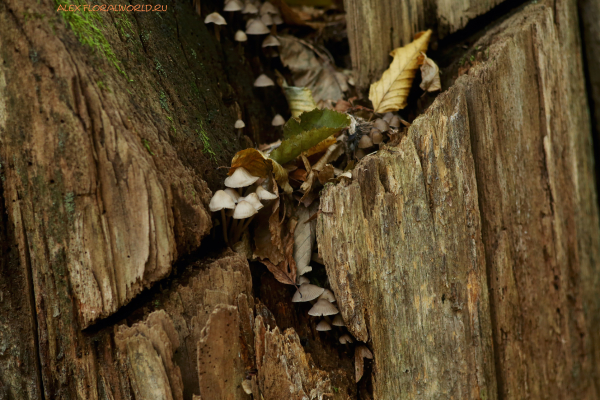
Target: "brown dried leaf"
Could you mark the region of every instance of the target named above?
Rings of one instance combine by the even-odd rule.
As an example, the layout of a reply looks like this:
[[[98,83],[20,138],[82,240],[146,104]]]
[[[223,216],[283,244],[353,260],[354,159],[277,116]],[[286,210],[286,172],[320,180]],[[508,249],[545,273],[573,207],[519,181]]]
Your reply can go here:
[[[331,179],[334,178],[334,168],[331,164],[327,164],[323,169],[323,170],[319,172],[318,177],[319,182],[323,185]]]
[[[420,85],[420,88],[428,92],[432,92],[436,91],[441,90],[441,85],[439,73],[439,69],[435,62],[429,58],[423,53],[421,53],[423,57],[423,63],[420,67],[422,76],[422,81]]]
[[[284,260],[276,265],[267,260],[261,260],[273,274],[278,281],[284,284],[295,285],[296,279],[296,264],[294,258],[294,232],[297,225],[297,219],[291,217],[288,221],[286,228],[287,231],[282,241],[284,245]]]
[[[292,179],[303,182],[306,180],[307,175],[307,171],[303,169],[297,169],[294,171],[289,175],[291,179]]]
[[[270,0],[274,5],[279,8],[282,17],[286,24],[290,25],[301,26],[306,25],[304,21],[296,14],[296,12],[287,5],[284,0]]]
[[[236,153],[232,160],[231,167],[227,175],[232,175],[237,168],[242,167],[246,169],[251,175],[265,178],[271,171],[272,169],[271,163],[267,161],[267,160],[263,153],[253,148],[249,148]]]
[[[320,153],[324,151],[336,142],[337,139],[332,135],[315,146],[311,148],[306,152],[306,156],[309,157],[315,154],[316,154]]]
[[[312,270],[313,269],[309,266],[316,236],[316,220],[314,224],[308,222],[311,215],[317,212],[318,208],[318,204],[314,202],[314,205],[308,208],[301,205],[296,208],[296,214],[298,218],[298,223],[294,235],[294,258],[297,270],[297,276],[300,276]]]
[[[270,163],[276,181],[285,193],[292,193],[293,190],[291,186],[289,185],[288,174],[287,170],[274,160],[269,158],[267,161]]]

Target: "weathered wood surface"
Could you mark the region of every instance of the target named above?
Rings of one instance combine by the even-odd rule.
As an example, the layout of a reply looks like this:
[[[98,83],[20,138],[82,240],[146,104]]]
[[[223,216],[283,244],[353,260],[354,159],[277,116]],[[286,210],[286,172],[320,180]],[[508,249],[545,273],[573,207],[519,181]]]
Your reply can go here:
[[[577,35],[573,4],[559,3],[555,9],[542,5],[527,7],[476,44],[489,49],[489,60],[477,65],[437,99],[427,112],[415,121],[400,145],[366,158],[357,166],[352,184],[330,188],[322,199],[318,230],[319,249],[349,329],[361,340],[369,334],[376,364],[373,375],[375,399],[412,398],[529,398],[598,399],[600,394],[593,367],[598,364],[598,312],[600,308],[597,293],[600,265],[597,206],[591,164],[589,123],[581,97],[583,83],[579,49],[573,45]]]
[[[434,27],[439,38],[455,32],[465,27],[470,20],[489,11],[504,0],[408,0],[404,1],[396,0],[385,1],[377,0],[343,0],[346,13],[347,29],[354,74],[357,87],[362,89],[367,88],[369,84],[379,79],[384,70],[388,67],[390,59],[389,54],[392,50],[411,42],[417,32]]]

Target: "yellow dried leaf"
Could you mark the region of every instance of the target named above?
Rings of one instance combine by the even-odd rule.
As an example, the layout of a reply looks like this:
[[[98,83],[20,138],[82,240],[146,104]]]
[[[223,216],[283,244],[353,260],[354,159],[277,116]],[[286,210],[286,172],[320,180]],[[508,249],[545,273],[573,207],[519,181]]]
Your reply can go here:
[[[420,68],[422,76],[422,81],[420,85],[420,88],[428,92],[432,92],[436,91],[441,90],[441,85],[439,73],[439,69],[435,62],[422,53],[423,58],[423,63]]]
[[[272,169],[275,179],[280,187],[282,188],[285,193],[292,193],[293,191],[292,187],[289,185],[288,176],[288,171],[273,159],[268,159],[268,162],[272,165]]]
[[[336,143],[337,139],[332,135],[311,148],[306,152],[306,156],[309,157],[315,154],[316,154],[320,153],[328,149],[332,144]]]
[[[305,87],[299,87],[289,86],[285,85],[287,86],[283,86],[284,93],[289,105],[292,117],[297,118],[304,112],[312,111],[314,109],[318,107],[314,100],[312,94],[311,90]]]
[[[416,71],[419,66],[419,59],[420,53],[427,51],[428,43],[433,31],[429,30],[428,31],[415,35],[415,40],[407,45],[394,50],[389,54],[394,58],[389,68],[384,72],[380,80],[372,84],[370,88],[369,97],[373,104],[374,111],[378,113],[393,112],[406,107],[406,102]]]
[[[232,160],[231,167],[227,175],[232,175],[235,170],[240,167],[244,167],[252,176],[265,177],[272,171],[272,165],[265,157],[263,153],[253,148],[249,148],[236,153]]]

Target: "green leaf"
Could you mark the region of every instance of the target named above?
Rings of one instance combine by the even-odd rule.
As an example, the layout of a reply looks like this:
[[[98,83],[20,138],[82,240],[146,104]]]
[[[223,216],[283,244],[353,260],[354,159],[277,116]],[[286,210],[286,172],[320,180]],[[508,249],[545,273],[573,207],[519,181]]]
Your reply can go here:
[[[281,165],[293,160],[301,154],[317,144],[350,125],[350,120],[349,115],[330,110],[321,110],[315,109],[315,110],[301,114],[298,121],[292,118],[285,125],[283,129],[285,139],[278,148],[271,152],[270,158],[276,161]]]

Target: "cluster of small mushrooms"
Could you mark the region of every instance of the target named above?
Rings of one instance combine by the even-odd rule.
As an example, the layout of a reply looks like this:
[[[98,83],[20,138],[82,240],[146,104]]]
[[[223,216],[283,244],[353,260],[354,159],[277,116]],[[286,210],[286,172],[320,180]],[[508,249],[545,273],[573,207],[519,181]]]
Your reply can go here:
[[[233,244],[237,243],[243,233],[248,227],[256,213],[264,207],[263,202],[267,202],[275,199],[279,196],[270,192],[261,185],[264,180],[252,175],[243,167],[238,167],[231,176],[227,177],[224,182],[226,189],[215,192],[209,204],[209,208],[211,212],[220,212],[224,240],[228,244]]]
[[[397,133],[399,128],[403,125],[408,127],[410,124],[397,115],[388,112],[381,118],[377,119],[371,123],[367,124],[360,124],[353,135],[349,135],[347,139],[351,149],[355,151],[356,158],[360,160],[366,155],[374,151],[376,147],[381,145],[389,139],[392,135]],[[362,130],[360,125],[366,127]]]
[[[267,35],[262,41],[262,48],[268,50],[270,49],[269,53],[273,58],[279,55],[275,49],[281,45],[275,34],[271,34],[271,29],[268,27],[275,27],[284,23],[278,8],[268,1],[262,3],[258,1],[246,0],[226,0],[223,11],[230,13],[241,13],[244,17],[246,21],[246,30],[237,30],[234,36],[234,40],[240,43],[248,42],[248,36],[254,36],[258,39],[265,35]],[[217,12],[208,15],[204,20],[205,24],[213,24],[215,29],[216,40],[220,40],[219,31],[219,26],[224,25],[228,25],[226,19]],[[274,81],[265,74],[261,74],[256,79],[254,83],[254,87],[265,87],[274,86]],[[280,126],[286,122],[281,115],[277,114],[272,121],[272,126]],[[241,129],[237,126],[236,122],[236,129]]]

